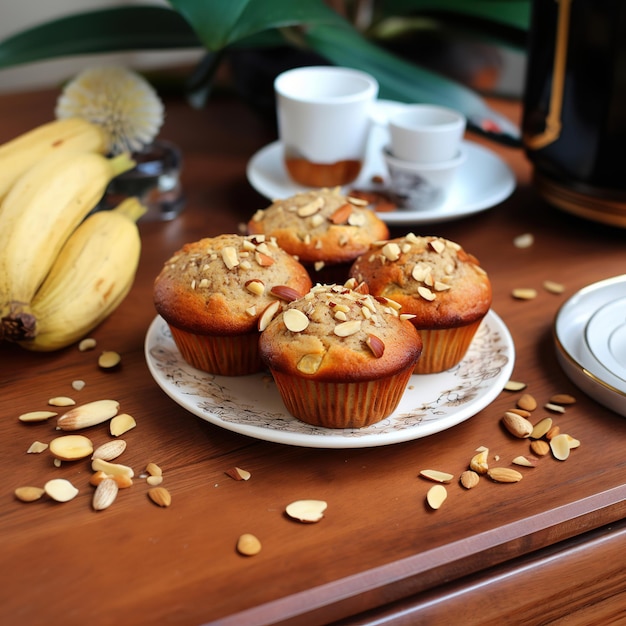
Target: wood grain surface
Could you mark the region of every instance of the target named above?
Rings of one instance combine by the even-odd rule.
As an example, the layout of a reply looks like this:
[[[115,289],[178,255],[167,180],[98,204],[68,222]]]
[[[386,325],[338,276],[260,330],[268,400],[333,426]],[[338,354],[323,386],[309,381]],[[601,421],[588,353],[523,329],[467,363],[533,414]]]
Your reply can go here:
[[[560,305],[581,287],[626,271],[626,232],[575,218],[546,205],[531,185],[531,170],[521,150],[491,146],[514,170],[519,185],[511,197],[497,207],[462,220],[414,228],[417,234],[438,234],[456,241],[478,257],[494,283],[493,309],[507,325],[515,341],[516,357],[512,378],[524,381],[541,406],[556,392],[575,394],[578,402],[554,421],[582,442],[565,463],[542,457],[535,468],[520,468],[525,478],[517,484],[497,484],[485,479],[469,492],[452,482],[442,509],[430,511],[424,501],[429,484],[417,474],[426,467],[460,475],[478,446],[484,445],[507,466],[514,456],[528,453],[527,442],[512,438],[499,425],[503,412],[514,405],[520,393],[502,392],[490,406],[451,430],[411,442],[363,449],[312,449],[269,443],[224,430],[188,413],[163,393],[151,377],[143,355],[145,333],[155,313],[151,298],[152,282],[168,256],[186,242],[235,230],[267,202],[248,185],[244,167],[253,153],[274,138],[273,129],[228,94],[217,94],[204,111],[193,111],[182,101],[166,100],[167,120],[161,136],[174,141],[183,149],[186,209],[174,222],[141,222],[142,258],[133,290],[116,312],[91,334],[99,342],[95,352],[79,352],[76,347],[49,354],[33,354],[11,345],[0,345],[1,586],[0,619],[4,624],[182,624],[365,624],[370,623],[449,624],[452,616],[464,615],[463,624],[616,623],[623,619],[625,578],[620,556],[626,545],[626,421],[585,396],[570,383],[556,361],[551,324]],[[89,463],[81,461],[54,467],[49,454],[25,454],[33,440],[48,441],[55,436],[54,424],[21,424],[17,418],[23,412],[46,408],[47,399],[59,395],[73,395],[80,403],[110,397],[137,420],[137,427],[124,436],[129,446],[120,460],[140,473],[150,461],[160,465],[172,506],[162,509],[149,502],[145,480],[138,477],[105,512],[92,511]],[[0,98],[0,142],[52,118],[56,91],[6,95]],[[54,476],[70,479],[81,492],[69,503],[18,503],[12,491],[23,484],[41,485]],[[326,516],[316,524],[301,524],[285,517],[284,506],[301,497],[327,500]],[[238,536],[249,531],[263,542],[260,554],[245,558],[234,550]],[[113,349],[122,355],[122,367],[110,373],[97,369],[98,350]],[[514,299],[510,292],[516,287],[536,287],[539,296],[527,302]],[[252,472],[249,481],[234,481],[224,473],[235,465]],[[557,296],[542,289],[544,279],[564,283],[566,292]],[[534,246],[516,249],[512,239],[524,233],[534,234]],[[521,115],[517,103],[493,103],[514,120]],[[98,444],[110,437],[99,425],[86,432]],[[75,393],[70,383],[79,378],[87,384]]]

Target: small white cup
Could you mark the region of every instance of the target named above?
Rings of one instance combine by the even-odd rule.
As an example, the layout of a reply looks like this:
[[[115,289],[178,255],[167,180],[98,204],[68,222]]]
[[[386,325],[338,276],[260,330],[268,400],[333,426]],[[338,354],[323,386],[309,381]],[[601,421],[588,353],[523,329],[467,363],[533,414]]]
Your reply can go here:
[[[466,128],[466,118],[459,112],[439,105],[413,104],[391,115],[388,123],[391,142],[391,151],[394,157],[410,162],[431,163],[447,161],[453,158],[459,151],[460,143]]]
[[[393,198],[400,208],[414,211],[435,209],[444,205],[450,196],[453,189],[459,167],[466,161],[466,153],[462,148],[457,151],[453,158],[443,161],[428,163],[412,162],[397,158],[389,152],[389,148],[384,148],[383,154],[390,177],[390,190]]]
[[[378,83],[372,76],[357,70],[332,66],[310,66],[289,70],[279,75],[274,82],[276,96],[279,137],[284,149],[285,166],[290,177],[302,185],[314,187],[329,187],[346,184],[355,180],[360,172],[365,155],[371,123],[370,114],[372,104],[378,95]]]

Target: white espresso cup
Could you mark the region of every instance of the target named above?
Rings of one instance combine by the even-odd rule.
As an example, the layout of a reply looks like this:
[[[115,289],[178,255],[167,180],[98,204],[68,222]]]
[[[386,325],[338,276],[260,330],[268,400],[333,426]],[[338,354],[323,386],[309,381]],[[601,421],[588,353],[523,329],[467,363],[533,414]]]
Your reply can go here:
[[[284,163],[290,178],[302,185],[313,187],[329,187],[348,184],[358,178],[364,159],[371,125],[370,112],[378,93],[378,83],[373,77],[364,72],[348,68],[329,66],[309,66],[289,70],[279,75],[274,82],[276,96],[279,137],[284,149]]]
[[[420,104],[409,105],[391,115],[388,122],[391,144],[391,152],[395,158],[411,162],[428,163],[442,162],[455,158],[458,154],[461,142],[466,126],[466,120],[463,114],[452,109],[436,105]]]

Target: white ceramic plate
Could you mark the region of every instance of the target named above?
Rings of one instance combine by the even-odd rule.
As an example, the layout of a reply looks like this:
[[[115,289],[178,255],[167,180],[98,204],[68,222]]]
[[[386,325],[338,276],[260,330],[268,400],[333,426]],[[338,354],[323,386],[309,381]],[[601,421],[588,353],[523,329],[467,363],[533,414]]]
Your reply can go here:
[[[599,362],[589,348],[586,336],[586,328],[593,316],[605,306],[618,299],[626,293],[626,274],[595,283],[580,290],[566,301],[560,308],[555,318],[554,333],[558,359],[566,374],[577,386],[594,399],[623,416],[626,416],[626,383]]]
[[[513,369],[515,354],[512,338],[506,326],[494,312],[489,312],[462,362],[445,373],[420,376],[414,375],[398,407],[392,415],[378,423],[362,429],[329,429],[312,426],[298,420],[288,413],[270,376],[266,373],[240,377],[213,376],[191,367],[182,358],[163,319],[158,316],[153,320],[145,339],[145,355],[150,372],[159,386],[178,404],[193,414],[223,428],[258,439],[297,446],[323,448],[354,448],[380,446],[421,438],[450,428],[470,418],[492,402],[501,391]]]
[[[612,374],[626,383],[626,297],[621,297],[599,308],[591,317],[585,328],[585,337],[589,350],[601,365]],[[626,391],[626,384],[623,389]]]
[[[508,198],[514,190],[516,183],[514,174],[505,162],[497,155],[488,149],[474,142],[464,141],[463,146],[467,154],[466,162],[458,170],[455,185],[444,205],[433,209],[417,211],[401,210],[379,213],[380,218],[390,225],[437,223],[464,217],[491,208]],[[281,143],[276,141],[259,150],[250,160],[247,167],[247,178],[253,188],[270,200],[287,197],[309,189],[291,181],[283,164]],[[374,175],[388,177],[382,149],[388,144],[389,134],[384,124],[385,116],[390,108],[403,105],[386,101],[379,101],[373,115],[376,121],[372,128],[366,161],[359,177],[349,188],[367,190],[376,188],[371,182]]]

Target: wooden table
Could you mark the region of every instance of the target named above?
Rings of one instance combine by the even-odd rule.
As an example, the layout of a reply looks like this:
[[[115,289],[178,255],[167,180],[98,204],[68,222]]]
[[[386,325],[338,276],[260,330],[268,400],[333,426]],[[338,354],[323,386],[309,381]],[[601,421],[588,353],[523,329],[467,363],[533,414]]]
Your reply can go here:
[[[181,145],[185,159],[183,180],[188,202],[182,215],[170,223],[141,223],[143,254],[133,290],[117,311],[93,333],[99,345],[95,352],[81,352],[75,347],[50,354],[34,354],[9,345],[0,346],[0,465],[2,478],[0,622],[7,624],[258,624],[447,624],[558,623],[569,613],[567,624],[613,623],[624,618],[626,575],[622,556],[626,547],[626,421],[576,390],[557,364],[551,330],[555,312],[568,296],[587,284],[624,272],[626,265],[625,231],[569,217],[545,204],[530,185],[530,167],[520,151],[492,146],[512,167],[520,185],[501,205],[466,219],[416,228],[418,234],[438,234],[457,241],[479,257],[495,288],[493,307],[509,328],[517,348],[513,379],[524,381],[541,406],[556,392],[574,393],[578,402],[554,420],[582,443],[565,463],[543,457],[534,468],[521,468],[525,478],[517,484],[497,484],[485,479],[471,492],[451,483],[444,507],[432,512],[424,503],[429,484],[417,474],[427,467],[460,474],[478,446],[484,445],[506,465],[528,445],[506,434],[499,419],[520,395],[502,391],[490,406],[454,428],[422,439],[387,446],[353,449],[316,449],[270,443],[221,429],[185,411],[161,391],[148,371],[143,353],[145,333],[155,314],[151,298],[152,283],[163,262],[185,242],[233,230],[266,202],[246,182],[245,166],[252,153],[274,138],[273,130],[244,105],[226,95],[217,95],[205,111],[193,111],[182,102],[168,101],[163,136]],[[129,445],[121,460],[140,474],[150,460],[161,466],[173,500],[170,508],[158,508],[148,500],[146,481],[139,477],[105,512],[92,511],[89,461],[53,465],[50,454],[25,454],[32,440],[48,441],[55,436],[54,424],[23,425],[17,418],[23,412],[46,408],[48,397],[72,394],[79,403],[113,397],[139,424],[124,436]],[[0,139],[4,141],[52,117],[56,91],[0,97]],[[53,476],[70,479],[81,492],[65,505],[46,500],[28,504],[14,500],[13,489],[26,484],[41,485]],[[284,516],[284,506],[301,497],[327,500],[327,513],[320,523],[303,525]],[[264,545],[257,557],[242,557],[234,548],[242,532],[255,533]],[[120,370],[106,373],[96,366],[97,352],[108,348],[122,353]],[[539,296],[528,302],[510,296],[514,287],[536,287]],[[252,472],[250,481],[234,481],[224,473],[234,465]],[[532,248],[516,249],[512,240],[523,232],[535,234]],[[565,293],[557,296],[542,289],[544,279],[564,283]],[[494,103],[514,120],[520,117],[517,104]],[[109,438],[105,427],[93,427],[88,433],[97,443]],[[87,381],[80,393],[70,387],[75,378]]]

